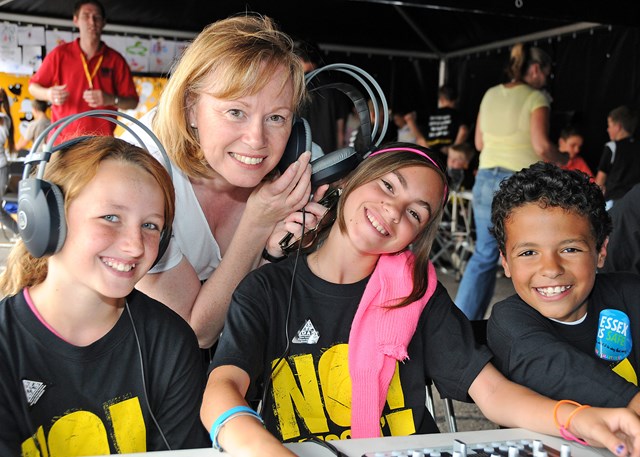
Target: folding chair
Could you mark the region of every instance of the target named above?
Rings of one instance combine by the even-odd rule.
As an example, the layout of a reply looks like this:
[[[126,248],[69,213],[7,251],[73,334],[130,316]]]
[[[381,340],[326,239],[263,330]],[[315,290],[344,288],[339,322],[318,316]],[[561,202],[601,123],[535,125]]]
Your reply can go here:
[[[445,419],[449,428],[449,432],[456,432],[458,431],[456,419],[452,400],[448,398],[443,398],[444,411]],[[433,382],[429,380],[426,385],[426,406],[429,411],[434,419],[435,421],[436,415],[435,406],[433,392]]]
[[[457,421],[454,410],[453,401],[449,398],[442,398],[445,418],[450,432],[458,432]],[[471,324],[476,342],[479,344],[485,345],[487,340],[487,322],[486,318],[481,320],[472,320]],[[435,406],[433,392],[433,384],[432,380],[428,380],[426,387],[426,406],[434,419],[436,418]]]
[[[472,217],[472,194],[468,191],[452,191],[444,213],[440,228],[435,239],[431,257],[431,261],[444,272],[451,270],[455,273],[456,279],[460,281],[467,262],[474,250],[473,222]]]
[[[18,234],[17,223],[9,212],[5,208],[7,204],[11,203],[17,205],[18,201],[18,184],[21,178],[24,167],[24,161],[9,161],[8,170],[7,186],[1,196],[0,219],[0,229],[4,238],[10,246],[14,243]]]

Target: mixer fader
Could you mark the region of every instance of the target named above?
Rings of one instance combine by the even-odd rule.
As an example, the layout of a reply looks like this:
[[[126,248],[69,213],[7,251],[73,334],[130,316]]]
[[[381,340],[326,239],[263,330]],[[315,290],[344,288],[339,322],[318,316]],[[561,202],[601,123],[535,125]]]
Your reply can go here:
[[[570,457],[571,453],[569,444],[562,444],[559,450],[546,445],[540,440],[522,439],[468,444],[455,438],[452,446],[424,447],[415,447],[411,448],[377,452],[366,452],[361,457]]]

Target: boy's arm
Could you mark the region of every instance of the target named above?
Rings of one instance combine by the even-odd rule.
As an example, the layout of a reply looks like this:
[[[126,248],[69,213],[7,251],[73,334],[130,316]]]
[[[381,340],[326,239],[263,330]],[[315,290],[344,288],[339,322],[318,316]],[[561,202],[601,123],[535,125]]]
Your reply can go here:
[[[554,423],[554,412],[557,402],[507,380],[490,362],[483,368],[469,388],[469,393],[484,415],[493,422],[508,427],[520,427],[546,434],[559,436],[559,432]],[[571,421],[570,432],[588,441],[591,445],[607,448],[617,455],[626,455],[633,449],[633,457],[640,457],[640,420],[637,415],[627,408],[608,409],[598,408],[587,408],[578,412]],[[557,421],[565,425],[569,416],[576,408],[572,405],[564,404],[557,409]]]
[[[610,142],[605,145],[599,161],[597,173],[594,180],[598,186],[602,189],[603,193],[605,192],[605,187],[607,176],[611,167],[612,163],[613,155],[613,151],[616,147],[616,142]]]
[[[234,417],[220,429],[217,436],[219,445],[228,453],[232,455],[263,456],[291,456],[295,455],[287,449],[269,432],[265,429],[261,422],[254,417],[248,415]],[[250,383],[249,375],[243,370],[233,365],[225,365],[215,368],[211,373],[205,391],[201,411],[201,419],[206,429],[211,430],[214,421],[224,413],[235,407],[248,405],[244,398]]]
[[[604,194],[605,190],[605,186],[607,175],[606,173],[600,170],[596,173],[595,179],[595,183],[600,187]]]
[[[418,126],[416,120],[417,116],[415,111],[407,113],[404,118],[409,128],[411,133],[416,139],[416,144],[425,147],[429,147],[428,143],[422,132]]]
[[[21,136],[18,140],[15,145],[16,151],[18,151],[26,148],[27,144],[28,144],[29,140],[23,136]]]
[[[467,125],[463,124],[461,124],[458,129],[456,137],[454,141],[454,144],[459,144],[463,143],[468,140],[467,139],[469,135],[469,129]]]

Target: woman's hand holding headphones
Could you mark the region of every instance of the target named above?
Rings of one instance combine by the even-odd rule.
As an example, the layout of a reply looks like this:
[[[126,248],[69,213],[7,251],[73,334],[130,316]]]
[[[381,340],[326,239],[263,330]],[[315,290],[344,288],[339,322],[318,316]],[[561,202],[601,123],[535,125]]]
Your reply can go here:
[[[284,220],[291,214],[299,210],[309,202],[311,191],[311,168],[310,164],[311,152],[305,152],[279,176],[271,181],[265,181],[253,191],[247,202],[243,217],[250,217],[256,227],[261,227],[273,231],[277,224]]]

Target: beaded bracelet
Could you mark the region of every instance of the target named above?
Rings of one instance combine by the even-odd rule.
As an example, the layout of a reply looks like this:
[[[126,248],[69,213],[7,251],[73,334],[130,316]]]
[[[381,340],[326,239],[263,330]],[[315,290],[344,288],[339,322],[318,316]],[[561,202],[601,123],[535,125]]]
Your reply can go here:
[[[210,431],[210,436],[213,448],[219,451],[224,451],[218,442],[218,435],[224,425],[236,417],[245,416],[250,416],[255,418],[264,424],[263,420],[252,408],[245,406],[238,406],[230,409],[221,414],[214,422]]]
[[[578,412],[591,406],[587,405],[583,405],[577,402],[570,400],[559,400],[556,404],[553,410],[553,417],[554,423],[559,430],[560,436],[567,440],[574,441],[580,444],[585,445],[589,444],[584,440],[575,436],[574,434],[569,431],[570,424],[572,419]],[[559,407],[563,404],[570,404],[578,407],[569,414],[564,425],[560,424],[557,418],[557,414]]]

